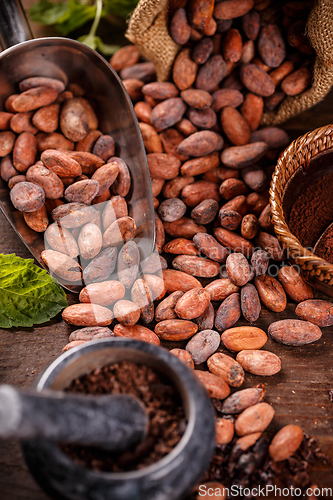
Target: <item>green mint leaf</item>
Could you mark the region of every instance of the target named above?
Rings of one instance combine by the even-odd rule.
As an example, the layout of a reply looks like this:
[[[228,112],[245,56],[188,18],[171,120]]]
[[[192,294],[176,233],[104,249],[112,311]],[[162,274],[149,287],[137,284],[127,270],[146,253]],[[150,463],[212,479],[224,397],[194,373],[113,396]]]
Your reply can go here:
[[[98,36],[85,35],[80,37],[79,36],[78,40],[91,48],[100,52],[104,55],[109,56],[113,55],[120,47],[120,45],[111,45],[103,43],[102,39]]]
[[[84,25],[89,21],[94,20],[96,13],[96,5],[88,5],[82,4],[76,0],[69,0],[68,4],[67,9],[63,16],[58,19],[54,26],[60,35],[64,36]],[[101,15],[105,15],[104,11]]]
[[[138,4],[138,0],[105,0],[105,9],[111,14],[118,15],[126,19],[127,18],[129,14],[131,14],[137,5]]]
[[[18,257],[13,254],[8,255],[0,254],[0,328],[21,327],[31,327],[35,324],[40,324],[49,320],[57,314],[68,305],[64,291],[46,271],[33,264],[33,259],[25,259]]]
[[[45,0],[40,0],[30,8],[29,13],[31,20],[37,23],[48,25],[53,25],[65,14],[68,9],[68,3],[55,3]]]

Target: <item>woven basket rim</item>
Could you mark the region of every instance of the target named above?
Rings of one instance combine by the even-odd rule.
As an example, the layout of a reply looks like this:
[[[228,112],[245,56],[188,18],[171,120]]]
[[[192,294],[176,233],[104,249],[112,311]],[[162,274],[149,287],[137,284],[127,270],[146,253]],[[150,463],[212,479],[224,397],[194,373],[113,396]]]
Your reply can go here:
[[[284,216],[282,205],[283,196],[287,184],[292,175],[300,168],[304,165],[308,165],[310,160],[322,152],[333,147],[333,123],[326,126],[318,128],[303,135],[292,142],[279,158],[276,165],[272,179],[269,192],[270,196],[269,200],[271,208],[271,217],[277,238],[282,245],[288,252],[288,257],[290,257],[304,270],[314,277],[325,283],[333,284],[333,265],[321,258],[317,256],[308,249],[302,246],[300,242],[291,232]]]

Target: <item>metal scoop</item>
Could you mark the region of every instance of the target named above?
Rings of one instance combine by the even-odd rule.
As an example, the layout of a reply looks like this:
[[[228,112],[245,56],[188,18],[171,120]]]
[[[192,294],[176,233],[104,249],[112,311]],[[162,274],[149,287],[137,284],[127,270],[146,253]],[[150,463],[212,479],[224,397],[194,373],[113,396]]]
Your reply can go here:
[[[44,76],[58,79],[66,83],[76,83],[82,87],[88,100],[96,102],[96,113],[99,119],[99,130],[113,137],[117,145],[116,154],[126,162],[131,173],[132,187],[127,199],[129,208],[129,214],[135,221],[137,228],[135,241],[139,248],[141,262],[147,259],[153,251],[155,234],[153,201],[148,167],[141,135],[135,113],[130,99],[119,77],[102,56],[80,42],[58,37],[43,38],[31,40],[31,32],[26,20],[19,0],[0,1],[0,40],[4,50],[0,55],[0,109],[4,109],[3,104],[9,95],[17,92],[17,85],[23,79],[34,76]],[[35,233],[25,223],[21,213],[15,210],[10,200],[8,187],[0,177],[0,208],[18,235],[42,267],[46,268],[41,258],[41,253],[45,248],[43,234]],[[71,291],[78,292],[81,287],[72,284],[55,275],[60,284]]]

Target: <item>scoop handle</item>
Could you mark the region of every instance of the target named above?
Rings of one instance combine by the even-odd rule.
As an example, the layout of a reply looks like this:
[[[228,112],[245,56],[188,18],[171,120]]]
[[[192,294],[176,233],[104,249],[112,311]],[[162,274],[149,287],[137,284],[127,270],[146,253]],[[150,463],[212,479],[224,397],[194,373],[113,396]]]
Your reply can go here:
[[[21,439],[44,438],[59,442],[101,447],[108,450],[119,451],[124,450],[137,443],[145,437],[148,427],[148,418],[143,404],[133,396],[125,394],[98,396],[70,394],[58,391],[44,390],[39,392],[19,390],[9,385],[0,385],[0,437],[16,437]]]
[[[32,39],[33,36],[20,0],[0,0],[0,44],[3,50],[5,49],[22,42]]]

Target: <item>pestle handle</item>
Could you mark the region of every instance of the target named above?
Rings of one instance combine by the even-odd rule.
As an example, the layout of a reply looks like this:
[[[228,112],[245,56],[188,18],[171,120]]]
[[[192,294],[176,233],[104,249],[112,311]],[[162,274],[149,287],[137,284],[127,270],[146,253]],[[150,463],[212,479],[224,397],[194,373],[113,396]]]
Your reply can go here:
[[[39,392],[31,390],[27,391],[19,390],[9,385],[0,385],[0,437],[16,437],[21,439],[44,438],[59,442],[101,447],[108,450],[121,451],[140,441],[145,437],[148,427],[148,418],[143,404],[133,396],[123,394],[115,395],[96,396],[71,394],[58,391],[44,390]]]

